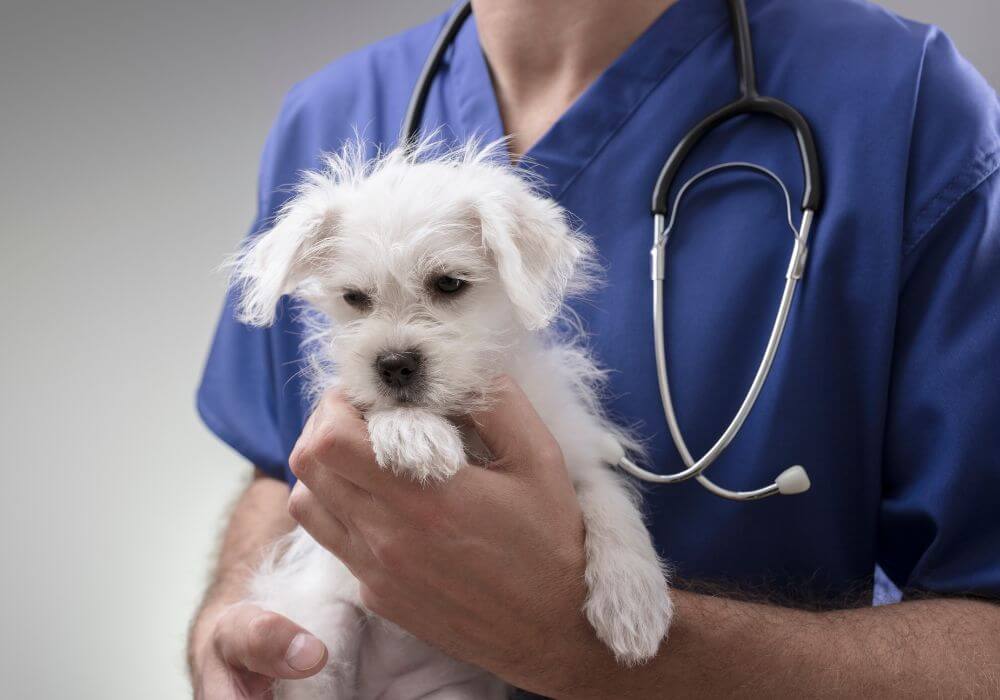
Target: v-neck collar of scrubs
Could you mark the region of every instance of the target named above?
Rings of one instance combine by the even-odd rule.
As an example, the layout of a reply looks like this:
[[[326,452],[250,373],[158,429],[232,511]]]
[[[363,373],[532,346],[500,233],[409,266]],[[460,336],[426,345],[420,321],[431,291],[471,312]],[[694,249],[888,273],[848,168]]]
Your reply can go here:
[[[560,197],[641,105],[652,90],[703,40],[729,20],[725,5],[721,0],[679,0],[661,14],[634,42],[599,75],[525,154],[524,162],[541,176],[551,196]],[[453,96],[465,138],[476,136],[490,142],[502,138],[504,129],[488,66],[480,45],[474,13],[456,36],[450,63],[456,77]]]

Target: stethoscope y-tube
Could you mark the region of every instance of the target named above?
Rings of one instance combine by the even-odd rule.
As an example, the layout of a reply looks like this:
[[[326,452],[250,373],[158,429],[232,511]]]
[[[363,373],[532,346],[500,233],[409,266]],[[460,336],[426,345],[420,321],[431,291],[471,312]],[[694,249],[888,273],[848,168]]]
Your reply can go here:
[[[805,118],[791,106],[775,98],[760,95],[758,91],[749,22],[744,0],[727,0],[738,70],[740,94],[737,99],[706,117],[685,135],[673,150],[663,166],[653,190],[652,209],[654,235],[651,256],[653,299],[654,348],[659,388],[665,416],[673,442],[685,465],[685,469],[671,474],[659,474],[643,469],[629,459],[621,445],[610,435],[602,450],[602,459],[641,480],[659,484],[677,483],[693,478],[715,495],[737,501],[756,500],[777,494],[791,495],[809,490],[810,482],[804,467],[796,465],[785,469],[770,485],[751,491],[735,491],[720,487],[702,473],[717,460],[735,438],[754,405],[769,373],[785,329],[797,285],[804,273],[810,233],[822,200],[819,158],[811,129]],[[690,452],[679,427],[669,387],[665,350],[663,281],[665,277],[667,247],[681,201],[692,186],[713,175],[733,169],[741,169],[767,177],[777,183],[785,197],[788,222],[794,237],[782,295],[766,347],[751,384],[736,414],[710,449],[696,461]],[[793,225],[789,190],[775,173],[759,165],[742,162],[723,163],[702,170],[683,184],[669,207],[669,195],[686,158],[706,135],[724,123],[744,114],[761,114],[779,119],[791,128],[797,140],[803,169],[804,185],[799,226]],[[401,143],[416,143],[429,90],[445,53],[471,12],[471,3],[466,0],[456,10],[443,27],[423,67],[410,100],[400,133]]]

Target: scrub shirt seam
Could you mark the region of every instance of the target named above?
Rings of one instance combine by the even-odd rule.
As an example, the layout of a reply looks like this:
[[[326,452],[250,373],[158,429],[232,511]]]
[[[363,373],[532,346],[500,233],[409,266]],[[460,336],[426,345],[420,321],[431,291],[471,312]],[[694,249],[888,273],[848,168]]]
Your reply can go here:
[[[588,157],[557,192],[555,198],[561,200],[579,178],[592,164],[619,132],[627,125],[634,115],[644,104],[652,94],[688,56],[728,23],[728,19],[724,19],[711,28],[704,36],[682,53],[654,79],[652,83],[646,91],[624,115],[617,125],[613,128]]]
[[[907,242],[904,239],[903,256],[907,256],[916,249],[957,204],[1000,169],[1000,148],[995,148],[975,160],[970,168],[963,170],[952,178],[935,197],[930,200],[919,212],[915,221],[920,222],[927,217],[927,223],[916,228],[918,232]]]

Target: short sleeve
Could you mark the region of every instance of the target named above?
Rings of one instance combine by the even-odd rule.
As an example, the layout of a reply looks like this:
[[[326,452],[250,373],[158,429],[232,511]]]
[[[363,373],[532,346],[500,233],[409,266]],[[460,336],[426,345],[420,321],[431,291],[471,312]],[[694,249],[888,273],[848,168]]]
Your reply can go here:
[[[304,333],[293,310],[284,302],[273,325],[266,328],[251,328],[235,320],[236,292],[229,289],[197,393],[197,408],[205,424],[221,439],[270,476],[291,481],[287,458],[301,430],[306,415],[300,346]],[[288,185],[299,175],[294,150],[295,110],[294,90],[287,99],[269,136],[261,159],[257,215],[250,231],[250,237],[262,232],[289,193]]]
[[[971,594],[1000,599],[1000,172],[1000,106],[995,93],[943,34],[932,28],[927,36],[915,108],[908,169],[908,194],[886,421],[878,545],[878,563],[904,593]]]
[[[1000,599],[1000,172],[1000,155],[995,153],[974,165],[968,190],[939,219],[904,260],[904,286],[899,300],[896,340],[886,433],[885,464],[879,534],[879,560],[883,568],[902,589],[940,594],[968,594]]]

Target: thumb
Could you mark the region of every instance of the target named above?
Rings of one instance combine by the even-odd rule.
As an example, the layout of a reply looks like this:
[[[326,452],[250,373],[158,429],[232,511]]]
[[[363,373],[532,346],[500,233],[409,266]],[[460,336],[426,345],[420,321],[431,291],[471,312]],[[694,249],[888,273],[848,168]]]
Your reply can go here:
[[[508,471],[531,470],[536,472],[540,469],[564,467],[563,456],[557,442],[521,388],[506,375],[497,380],[497,388],[493,402],[488,409],[471,415],[475,430],[492,456],[494,467]]]
[[[232,607],[219,621],[216,628],[214,642],[225,663],[232,668],[251,672],[273,679],[300,679],[314,675],[325,666],[328,654],[326,647],[319,639],[288,619],[276,613],[267,611],[248,603],[243,603]]]

